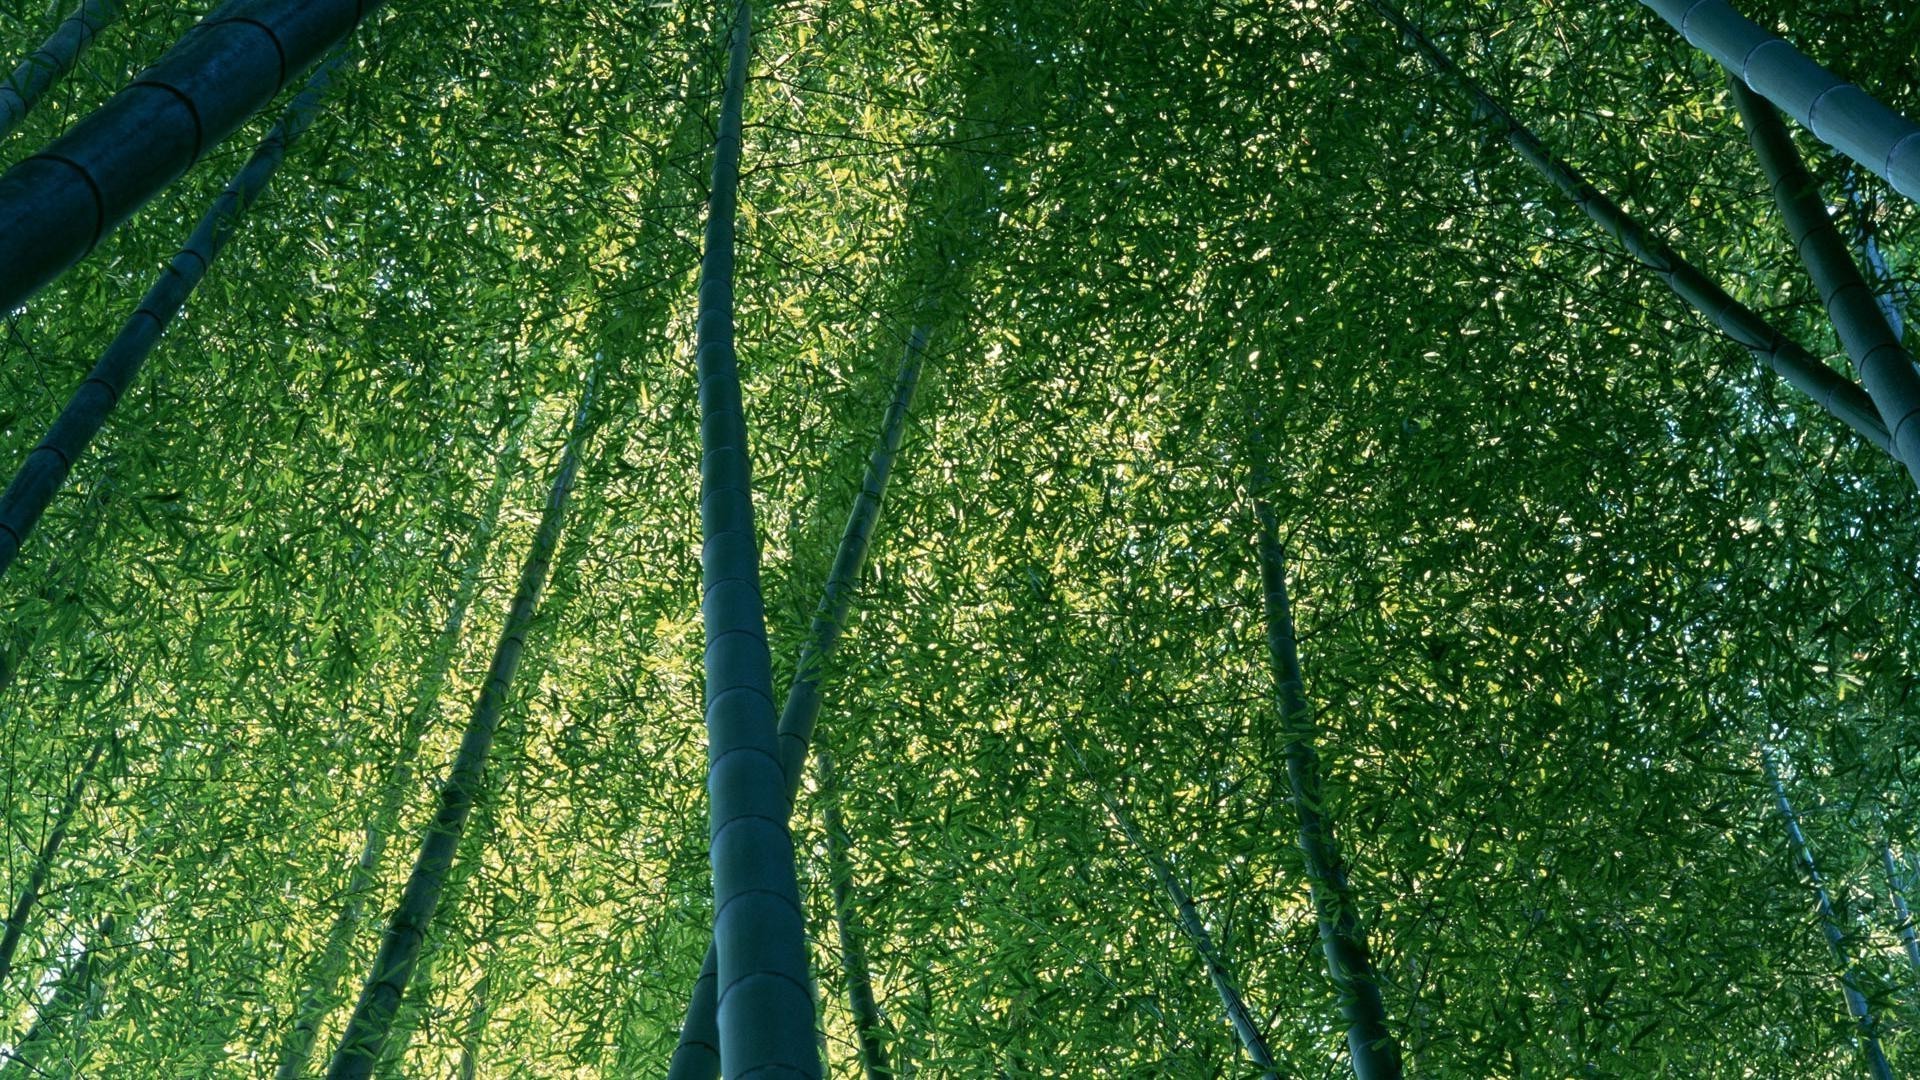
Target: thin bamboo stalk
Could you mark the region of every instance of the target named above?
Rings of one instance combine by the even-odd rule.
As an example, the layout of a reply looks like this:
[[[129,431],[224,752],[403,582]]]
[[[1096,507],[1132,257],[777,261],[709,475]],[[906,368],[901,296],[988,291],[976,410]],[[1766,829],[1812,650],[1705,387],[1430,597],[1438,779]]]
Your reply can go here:
[[[1790,384],[1878,448],[1893,454],[1889,434],[1867,394],[1736,300],[1551,151],[1503,105],[1438,49],[1416,25],[1385,0],[1369,0],[1377,11],[1407,38],[1436,74],[1454,81],[1523,159],[1627,249],[1629,253],[1719,331],[1748,350]]]
[[[120,0],[82,0],[39,47],[19,64],[5,82],[0,84],[0,140],[12,133],[53,85],[73,68],[81,55],[104,27],[121,14],[123,6]]]

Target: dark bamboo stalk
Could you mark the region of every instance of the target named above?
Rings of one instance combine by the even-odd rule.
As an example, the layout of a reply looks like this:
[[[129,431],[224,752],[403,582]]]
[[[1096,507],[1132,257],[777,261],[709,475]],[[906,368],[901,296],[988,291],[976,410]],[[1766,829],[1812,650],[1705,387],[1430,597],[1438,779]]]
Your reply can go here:
[[[235,131],[292,80],[343,39],[385,0],[229,0],[190,30],[156,63],[139,74],[125,89],[44,148],[0,175],[0,312],[10,311],[96,246],[101,239]]]
[[[559,537],[589,427],[592,393],[590,382],[574,419],[486,679],[473,710],[450,772],[440,789],[435,817],[428,827],[400,903],[391,916],[379,950],[328,1071],[329,1080],[366,1080],[378,1061],[420,955],[422,946],[450,874],[463,830],[485,778],[487,760]]]
[[[851,842],[841,811],[838,786],[830,755],[823,749],[814,754],[829,862],[829,884],[849,1002],[866,1080],[893,1080],[894,1076],[883,1040],[885,1029],[871,980],[870,965],[854,907],[850,853]]]
[[[1346,866],[1323,808],[1321,774],[1311,710],[1306,698],[1286,580],[1284,559],[1270,506],[1257,497],[1255,509],[1267,639],[1275,684],[1280,725],[1285,741],[1286,783],[1299,820],[1299,837],[1327,966],[1347,1028],[1347,1039],[1356,1080],[1397,1080],[1403,1074],[1398,1044],[1388,1028],[1377,975],[1356,913]]]
[[[1861,1049],[1870,1075],[1874,1080],[1893,1080],[1894,1074],[1878,1038],[1878,1023],[1865,996],[1859,989],[1857,976],[1846,951],[1845,936],[1810,848],[1768,749],[1762,746],[1761,755],[1763,769],[1785,824],[1795,860],[1806,874],[1814,892],[1823,933],[1835,964],[1839,970],[1843,996],[1858,1026]]]
[[[80,805],[95,768],[110,740],[103,737],[97,739],[80,771],[73,780],[58,810],[53,824],[37,852],[7,920],[4,934],[0,934],[0,986],[12,974],[13,961],[34,907],[37,903]]]
[[[412,789],[415,765],[427,724],[439,703],[492,541],[508,483],[519,458],[519,434],[516,430],[502,450],[455,594],[423,667],[402,732],[400,744],[381,791],[381,801],[366,825],[361,851],[350,874],[344,900],[335,915],[297,1005],[293,1023],[281,1045],[275,1080],[297,1080],[304,1074],[325,1017],[339,1002],[353,937],[360,927],[368,900],[374,892],[387,843],[397,827],[405,799]]]
[[[735,6],[706,221],[700,279],[696,345],[702,442],[701,479],[702,567],[710,849],[714,893],[715,1013],[721,1071],[728,1076],[820,1076],[820,1061],[814,1038],[814,1010],[780,746],[777,738],[751,488],[748,442],[734,342],[735,219],[742,144],[742,118],[750,52],[751,2],[742,0]]]
[[[804,760],[822,703],[821,686],[825,663],[839,644],[883,502],[885,491],[905,433],[906,422],[922,370],[927,334],[922,326],[911,331],[877,445],[869,457],[859,491],[838,545],[829,579],[814,612],[807,641],[803,644],[778,725],[786,794],[790,808],[796,800],[803,774]],[[715,953],[711,944],[692,992],[668,1074],[669,1080],[715,1080],[720,1074],[715,1008]]]
[[[336,72],[344,62],[344,54],[337,54],[322,63],[245,165],[201,219],[185,246],[181,248],[68,402],[41,442],[31,452],[0,499],[0,575],[4,574],[74,466],[131,387],[165,329],[236,231],[246,210],[253,204],[283,161],[287,150],[313,122]],[[0,266],[5,264],[5,241],[0,239]]]
[[[1735,78],[1731,85],[1732,95],[1789,234],[1822,299],[1834,329],[1889,433],[1893,454],[1906,465],[1916,485],[1920,487],[1920,424],[1912,423],[1920,414],[1920,378],[1912,357],[1900,343],[1865,278],[1828,213],[1816,181],[1804,165],[1784,123],[1768,101]]]
[[[1248,1056],[1266,1080],[1277,1080],[1276,1064],[1265,1037],[1246,1004],[1238,986],[1190,894],[1164,858],[1147,844],[1122,803],[1106,788],[1097,782],[1080,748],[1068,742],[1068,748],[1083,775],[1093,784],[1107,811],[1127,841],[1148,865],[1156,880],[1174,906],[1178,924],[1205,966],[1227,1019]]]

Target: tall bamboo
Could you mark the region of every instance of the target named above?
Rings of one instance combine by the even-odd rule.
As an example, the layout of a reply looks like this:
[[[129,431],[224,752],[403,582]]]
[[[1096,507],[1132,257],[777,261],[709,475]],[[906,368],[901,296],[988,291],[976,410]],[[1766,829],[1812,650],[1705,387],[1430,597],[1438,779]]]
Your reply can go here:
[[[377,885],[379,870],[389,838],[397,828],[404,801],[412,789],[415,764],[428,723],[437,709],[492,542],[507,487],[519,458],[519,432],[515,430],[500,453],[495,474],[482,501],[483,507],[455,593],[421,670],[394,760],[382,785],[381,800],[365,827],[360,854],[352,869],[342,903],[317,954],[294,1012],[293,1023],[282,1040],[275,1080],[297,1080],[305,1071],[322,1023],[341,998],[340,983],[345,974],[352,940],[362,921],[367,902]]]
[[[73,68],[80,56],[104,27],[121,14],[123,6],[120,0],[82,0],[40,46],[19,64],[0,87],[0,140],[12,133],[50,88]]]
[[[11,310],[93,248],[103,237],[225,139],[296,76],[341,40],[385,0],[229,0],[188,31],[158,62],[139,74],[126,88],[44,148],[0,175],[0,312]]]
[[[1769,749],[1762,747],[1761,754],[1763,769],[1786,827],[1794,858],[1808,878],[1814,891],[1823,933],[1834,962],[1839,969],[1843,994],[1849,1010],[1858,1025],[1861,1048],[1872,1080],[1893,1080],[1894,1074],[1878,1038],[1878,1023],[1864,994],[1859,990],[1856,974],[1846,952],[1845,937],[1810,848],[1774,763]]]
[[[463,944],[455,935],[460,930],[457,908],[469,902],[462,898],[484,867],[480,855],[490,849],[497,834],[500,800],[483,796],[477,801],[473,818],[463,836],[434,917],[423,940],[413,979],[391,1022],[388,1038],[375,1066],[375,1080],[405,1080],[406,1058],[417,1031],[432,1018],[437,968]],[[554,561],[538,617],[546,625],[559,625],[566,619],[565,608],[579,592],[581,565],[596,543],[597,516],[606,513],[605,501],[591,501],[580,508]],[[532,688],[542,686],[556,659],[554,650],[539,649],[515,678]],[[522,760],[526,731],[509,726],[505,743],[495,748],[502,760]]]
[[[721,1072],[731,1077],[820,1076],[821,1068],[814,1037],[814,1010],[791,834],[786,780],[776,729],[751,489],[748,443],[734,343],[735,220],[742,141],[742,116],[750,50],[750,0],[740,0],[734,7],[727,73],[716,142],[700,276],[696,347],[702,444],[701,482],[702,567],[710,848],[714,895],[715,1023]]]
[[[1790,43],[1739,14],[1726,0],[1641,0],[1693,44],[1710,55],[1738,79],[1794,117],[1815,136],[1888,181],[1892,187],[1908,198],[1920,202],[1920,127],[1807,57]]]
[[[315,118],[333,78],[345,60],[343,52],[324,60],[232,181],[202,217],[190,237],[148,291],[138,307],[74,393],[39,444],[32,450],[0,499],[0,574],[4,574],[72,469],[132,385],[164,331],[238,227],[244,213],[260,195],[292,146]],[[7,243],[4,225],[0,225],[0,251]]]
[[[499,800],[483,797],[477,800],[473,821],[462,839],[435,914],[420,947],[420,952],[407,993],[399,1003],[390,1024],[388,1037],[374,1066],[375,1080],[409,1080],[405,1061],[418,1031],[435,1015],[434,1006],[439,970],[456,948],[457,912],[481,867],[481,858],[497,834]],[[500,756],[510,759],[517,757],[509,747]],[[528,685],[538,686],[541,679],[529,676]]]
[[[925,327],[916,327],[909,336],[877,444],[869,457],[857,495],[836,550],[833,567],[812,618],[808,639],[803,643],[778,726],[788,807],[797,800],[808,745],[822,704],[821,684],[826,662],[839,643],[904,434],[911,403],[922,372],[928,332]],[[714,948],[711,944],[692,992],[668,1075],[670,1080],[714,1080],[721,1074],[715,1011],[717,971]]]
[[[548,572],[589,430],[592,390],[590,379],[567,436],[563,453],[485,680],[448,775],[439,792],[436,814],[428,827],[398,907],[392,912],[379,950],[328,1071],[329,1080],[363,1080],[370,1075],[388,1037],[390,1025],[404,995],[447,880],[462,833],[484,779],[487,760]]]
[[[1641,264],[1656,273],[1667,286],[1723,334],[1751,352],[1785,380],[1875,446],[1892,454],[1890,437],[1867,394],[1741,304],[1548,149],[1537,137],[1431,42],[1421,30],[1385,0],[1370,0],[1375,9],[1404,35],[1436,73],[1455,82],[1475,104],[1478,113],[1491,119],[1519,155],[1621,244]]]
[[[1287,787],[1299,819],[1299,835],[1322,947],[1347,1027],[1347,1039],[1356,1080],[1394,1080],[1403,1074],[1398,1045],[1388,1028],[1378,980],[1362,929],[1358,923],[1347,871],[1330,822],[1323,813],[1321,775],[1311,711],[1306,699],[1285,575],[1284,555],[1279,543],[1272,511],[1264,499],[1256,499],[1255,510],[1267,640],[1283,739]],[[1264,476],[1256,475],[1256,489],[1263,487]]]
[[[65,797],[59,807],[52,826],[37,851],[6,922],[4,933],[0,935],[0,986],[10,976],[15,956],[29,920],[76,815],[93,772],[110,741],[109,735],[97,738],[84,764],[72,781]]]
[[[1890,434],[1893,454],[1906,465],[1916,485],[1920,487],[1920,423],[1920,378],[1911,355],[1901,344],[1829,214],[1817,184],[1802,161],[1783,122],[1768,101],[1736,79],[1732,81],[1732,95],[1792,241],[1822,299],[1833,327]]]
[[[1083,775],[1094,785],[1102,803],[1126,840],[1148,865],[1158,883],[1175,907],[1177,922],[1204,964],[1227,1018],[1249,1059],[1260,1069],[1263,1080],[1276,1080],[1278,1074],[1272,1053],[1189,892],[1160,854],[1147,844],[1120,800],[1097,782],[1080,748],[1068,742],[1068,748]]]

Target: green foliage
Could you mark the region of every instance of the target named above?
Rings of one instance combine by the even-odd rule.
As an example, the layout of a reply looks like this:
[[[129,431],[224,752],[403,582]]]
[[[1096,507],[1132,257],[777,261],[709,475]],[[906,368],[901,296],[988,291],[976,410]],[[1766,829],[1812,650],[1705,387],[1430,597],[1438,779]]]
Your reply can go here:
[[[843,641],[825,664],[817,742],[836,762],[850,910],[867,955],[889,1061],[902,1076],[1241,1076],[1252,1070],[1143,847],[1183,883],[1285,1076],[1343,1076],[1345,1032],[1321,961],[1263,636],[1252,498],[1271,501],[1283,539],[1324,791],[1409,1076],[1859,1076],[1858,1048],[1813,900],[1759,765],[1771,744],[1896,1071],[1920,1054],[1920,981],[1902,952],[1880,852],[1920,856],[1912,677],[1920,582],[1909,478],[1710,329],[1532,173],[1367,5],[1311,0],[1230,5],[824,0],[757,9],[740,200],[736,329],[776,694],[790,681],[910,331],[928,328],[925,373]],[[693,285],[725,51],[717,5],[470,4],[383,7],[330,97],[0,582],[0,764],[10,907],[91,752],[105,742],[4,984],[5,1046],[50,1017],[55,1075],[151,1078],[269,1075],[408,738],[415,697],[472,554],[478,583],[346,968],[364,974],[472,702],[476,699],[579,387],[598,356],[597,429],[447,896],[395,1075],[572,1078],[662,1074],[709,936]],[[1714,64],[1641,6],[1433,3],[1408,14],[1561,154],[1750,306],[1837,368],[1850,370],[1781,226]],[[274,105],[9,319],[0,343],[0,459],[22,461],[139,297],[272,120]],[[1746,10],[1910,116],[1920,115],[1910,10],[1814,1]],[[202,12],[129,4],[3,146],[17,162],[109,97]],[[819,803],[807,785],[792,819],[829,1075],[858,1076]],[[1875,178],[1796,136],[1845,238],[1875,237],[1896,302],[1920,286],[1915,211]],[[0,42],[24,56],[65,12],[0,0]],[[53,1006],[66,974],[93,956],[81,1006]],[[519,437],[496,525],[485,529],[503,447]],[[1111,829],[1101,791],[1127,808],[1140,844]]]

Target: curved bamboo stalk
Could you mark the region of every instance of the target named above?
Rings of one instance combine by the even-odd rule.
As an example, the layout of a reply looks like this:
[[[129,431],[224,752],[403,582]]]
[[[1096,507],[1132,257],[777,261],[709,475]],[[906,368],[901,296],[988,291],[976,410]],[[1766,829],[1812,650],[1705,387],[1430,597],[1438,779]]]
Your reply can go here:
[[[132,385],[168,325],[236,231],[245,212],[258,198],[294,143],[315,119],[332,79],[346,59],[341,52],[324,61],[232,181],[202,217],[190,237],[147,292],[140,305],[102,355],[0,497],[0,575],[4,574],[72,469]]]
[[[1732,81],[1732,95],[1789,234],[1822,299],[1834,329],[1889,432],[1892,451],[1920,487],[1920,424],[1912,423],[1920,414],[1920,373],[1916,373],[1913,357],[1903,348],[1828,213],[1816,182],[1802,161],[1783,122],[1767,100],[1736,79]]]
[[[1920,127],[1807,57],[1790,43],[1739,14],[1726,0],[1641,0],[1693,44],[1710,55],[1743,83],[1784,110],[1815,136],[1888,181],[1894,190],[1920,203]]]
[[[398,907],[393,912],[365,984],[329,1067],[328,1080],[366,1080],[380,1057],[395,1016],[420,957],[421,948],[448,879],[463,830],[484,780],[487,760],[560,534],[589,427],[592,393],[591,377],[566,439],[565,447],[485,680],[448,776],[440,789],[435,817],[428,827]]]
[[[92,249],[104,237],[271,100],[289,80],[346,37],[382,0],[229,0],[189,31],[157,62],[106,103],[46,147],[0,175],[0,311],[10,311]]]
[[[868,459],[859,491],[836,550],[832,571],[812,617],[809,636],[802,646],[777,728],[789,807],[798,799],[806,753],[822,703],[821,686],[825,663],[839,643],[883,502],[886,488],[903,440],[909,411],[922,371],[927,338],[926,327],[917,327],[910,333],[877,444]],[[720,1074],[715,1008],[716,957],[711,944],[692,992],[678,1042],[668,1072],[668,1080],[715,1080]]]
[[[1284,556],[1277,537],[1273,513],[1264,499],[1256,499],[1255,512],[1267,639],[1285,748],[1287,786],[1299,818],[1299,834],[1323,951],[1347,1026],[1347,1039],[1356,1080],[1396,1080],[1403,1075],[1399,1048],[1388,1028],[1376,972],[1357,918],[1346,868],[1336,842],[1331,822],[1324,817],[1319,762],[1314,742],[1314,725],[1305,693],[1285,575]],[[1264,477],[1256,477],[1256,488],[1264,487]]]
[[[0,140],[12,133],[50,88],[73,68],[80,56],[104,27],[122,13],[123,6],[120,0],[83,0],[35,51],[19,63],[0,89]]]
[[[1875,446],[1892,454],[1889,435],[1867,394],[1741,304],[1543,145],[1539,138],[1433,44],[1419,28],[1384,0],[1369,0],[1377,11],[1409,39],[1435,73],[1454,80],[1475,104],[1478,112],[1492,119],[1517,153],[1622,245],[1641,264],[1656,273],[1669,288],[1725,336],[1749,350],[1784,379]]]

